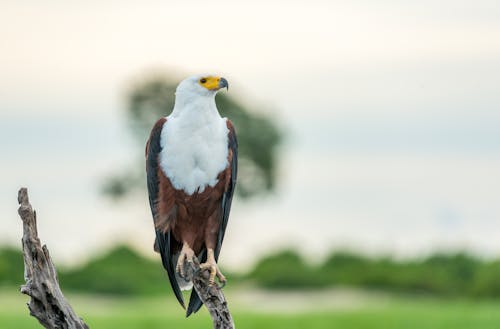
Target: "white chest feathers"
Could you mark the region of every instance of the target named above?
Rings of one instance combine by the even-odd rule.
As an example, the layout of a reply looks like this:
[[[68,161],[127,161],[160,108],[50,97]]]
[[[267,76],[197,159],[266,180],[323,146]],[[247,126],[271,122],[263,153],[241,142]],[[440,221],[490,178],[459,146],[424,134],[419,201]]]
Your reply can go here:
[[[188,115],[173,117],[169,116],[161,132],[161,142],[160,167],[176,189],[183,190],[189,195],[198,192],[202,193],[207,186],[214,186],[218,183],[217,175],[228,166],[228,131],[226,120],[218,115],[200,120]]]

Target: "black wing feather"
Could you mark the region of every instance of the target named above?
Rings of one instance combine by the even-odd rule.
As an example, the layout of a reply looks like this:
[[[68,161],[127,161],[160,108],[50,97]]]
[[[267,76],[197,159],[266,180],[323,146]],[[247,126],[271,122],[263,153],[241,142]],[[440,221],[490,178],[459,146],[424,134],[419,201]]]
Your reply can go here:
[[[147,147],[146,162],[147,180],[147,184],[149,195],[149,201],[153,219],[156,220],[157,216],[157,206],[159,191],[158,164],[158,158],[162,149],[160,143],[161,133],[165,119],[160,119],[152,130]],[[171,286],[177,299],[183,308],[185,308],[185,306],[181,291],[175,277],[175,271],[171,252],[173,243],[170,231],[166,233],[156,229],[156,238],[161,256],[163,266],[167,272]]]
[[[229,140],[229,147],[233,154],[231,165],[231,177],[230,182],[228,188],[223,195],[221,205],[222,209],[221,222],[219,229],[217,245],[214,254],[217,262],[220,253],[227,225],[234,192],[237,178],[238,154],[238,144],[236,134],[234,128],[231,123],[230,127]]]

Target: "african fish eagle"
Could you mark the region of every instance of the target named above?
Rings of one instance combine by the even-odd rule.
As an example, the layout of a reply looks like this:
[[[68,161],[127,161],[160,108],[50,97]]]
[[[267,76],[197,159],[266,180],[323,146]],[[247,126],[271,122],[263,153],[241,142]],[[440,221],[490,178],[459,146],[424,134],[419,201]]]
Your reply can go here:
[[[216,275],[220,282],[226,281],[217,264],[228,220],[237,174],[237,142],[235,130],[230,120],[220,116],[215,101],[215,95],[222,88],[228,88],[228,81],[221,77],[210,75],[188,77],[178,85],[175,95],[175,104],[171,114],[158,120],[152,130],[146,145],[146,165],[149,200],[156,231],[154,250],[160,253],[163,265],[167,272],[171,286],[179,303],[185,308],[181,290],[192,289],[192,283],[184,280],[183,263],[196,257],[201,261],[201,269],[210,269],[210,283],[214,284]],[[192,290],[186,316],[201,309],[202,303],[195,290]]]

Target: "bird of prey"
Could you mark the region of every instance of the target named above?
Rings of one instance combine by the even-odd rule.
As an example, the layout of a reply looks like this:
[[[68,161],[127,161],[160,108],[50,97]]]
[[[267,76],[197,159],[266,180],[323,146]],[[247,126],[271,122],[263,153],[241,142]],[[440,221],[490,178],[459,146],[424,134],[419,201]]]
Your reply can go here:
[[[185,308],[181,290],[192,289],[192,283],[184,279],[183,266],[186,261],[192,261],[195,256],[201,261],[201,269],[210,269],[210,283],[214,285],[216,276],[221,283],[226,281],[217,264],[228,220],[237,174],[237,141],[234,127],[229,119],[221,117],[216,106],[215,95],[222,88],[228,89],[227,79],[212,75],[188,77],[178,85],[175,95],[175,104],[171,114],[158,120],[152,130],[146,145],[146,166],[149,200],[156,231],[154,250],[160,253],[163,265],[168,274],[171,286],[179,303]],[[186,316],[198,311],[203,304],[194,289],[191,294]]]

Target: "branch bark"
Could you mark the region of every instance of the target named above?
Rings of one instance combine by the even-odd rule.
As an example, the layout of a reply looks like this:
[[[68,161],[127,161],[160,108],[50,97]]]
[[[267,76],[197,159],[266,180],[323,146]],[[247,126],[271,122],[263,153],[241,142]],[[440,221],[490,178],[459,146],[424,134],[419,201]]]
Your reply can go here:
[[[30,315],[34,316],[46,329],[90,329],[87,325],[74,311],[64,296],[59,286],[56,269],[52,261],[46,246],[42,247],[38,236],[36,214],[29,201],[27,189],[22,187],[18,193],[18,201],[20,205],[18,212],[23,222],[23,235],[22,240],[25,269],[24,277],[26,282],[21,288],[21,292],[31,297],[29,304]],[[209,285],[209,272],[200,270],[199,263],[196,261],[187,265],[186,272],[193,282],[194,288],[208,309],[213,321],[214,329],[234,329],[234,324],[221,288],[216,285]]]
[[[21,287],[21,293],[31,296],[31,299],[28,305],[30,311],[30,315],[34,316],[46,329],[88,329],[89,327],[76,314],[65,298],[59,286],[56,269],[52,261],[46,246],[42,247],[38,236],[36,218],[36,213],[29,202],[28,194],[26,188],[21,188],[18,193],[18,201],[20,205],[18,212],[23,222],[23,235],[22,239],[25,273],[24,273],[26,284]]]
[[[202,301],[207,308],[213,320],[213,327],[216,329],[234,329],[234,323],[228,308],[227,302],[221,288],[216,284],[209,284],[209,271],[200,269],[198,258],[194,257],[194,262],[185,262],[185,272],[188,280],[192,280],[194,288]]]

